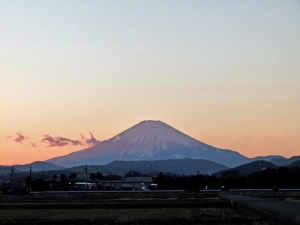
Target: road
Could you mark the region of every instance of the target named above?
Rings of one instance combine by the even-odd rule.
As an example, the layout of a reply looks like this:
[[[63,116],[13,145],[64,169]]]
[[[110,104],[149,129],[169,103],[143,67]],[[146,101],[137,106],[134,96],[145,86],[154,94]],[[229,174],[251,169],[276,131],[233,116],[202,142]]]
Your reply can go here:
[[[300,224],[300,204],[298,203],[289,202],[283,201],[278,201],[261,198],[251,197],[243,195],[233,194],[222,193],[220,196],[227,199],[232,200],[238,204],[242,205],[249,208],[254,209],[263,213],[277,221],[276,224]],[[285,222],[280,222],[281,218]],[[289,221],[292,223],[284,223],[287,221]]]

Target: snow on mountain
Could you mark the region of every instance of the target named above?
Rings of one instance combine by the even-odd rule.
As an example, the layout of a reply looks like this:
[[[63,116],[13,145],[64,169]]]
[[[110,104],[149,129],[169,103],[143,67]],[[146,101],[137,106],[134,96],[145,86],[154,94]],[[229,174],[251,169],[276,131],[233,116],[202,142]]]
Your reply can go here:
[[[111,139],[112,142],[121,143],[125,143],[133,146],[131,148],[129,151],[126,149],[120,151],[119,157],[133,155],[131,154],[139,155],[138,158],[143,159],[146,157],[154,157],[157,152],[162,151],[167,151],[175,142],[182,145],[189,147],[191,149],[195,149],[199,146],[200,142],[186,135],[166,124],[162,122],[158,121],[144,121]],[[172,158],[184,158],[184,156],[174,154]],[[202,143],[203,150],[207,150],[206,145]]]
[[[143,121],[138,124],[130,128],[110,139],[102,142],[90,148],[75,152],[68,155],[54,158],[47,160],[49,162],[59,165],[69,167],[77,165],[87,164],[102,165],[117,160],[131,161],[146,160],[180,159],[180,158],[203,159],[210,160],[231,167],[237,166],[249,162],[249,159],[239,153],[229,150],[224,150],[216,148],[194,139],[187,135],[160,121]]]
[[[195,140],[166,124],[162,122],[158,121],[143,121],[137,125],[136,125],[128,130],[116,136],[112,141],[119,141],[122,139],[126,139],[128,142],[136,144],[138,143],[149,148],[160,148],[164,150],[168,149],[167,143],[175,140],[181,144],[189,146],[194,147],[198,145],[199,141]]]

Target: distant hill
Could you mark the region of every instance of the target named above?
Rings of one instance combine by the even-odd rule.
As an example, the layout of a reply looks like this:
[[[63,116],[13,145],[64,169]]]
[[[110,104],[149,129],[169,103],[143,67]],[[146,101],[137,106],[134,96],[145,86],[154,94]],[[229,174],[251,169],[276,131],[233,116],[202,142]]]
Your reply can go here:
[[[58,170],[65,169],[65,167],[56,165],[52,163],[40,161],[36,161],[34,162],[29,164],[19,165],[14,165],[14,168],[20,171],[29,171],[31,166],[32,171],[41,171],[54,170]]]
[[[286,166],[291,167],[300,167],[300,159],[296,161],[295,161],[292,163]]]
[[[169,160],[145,161],[115,161],[105,165],[88,165],[88,173],[95,173],[100,172],[103,174],[110,174],[108,173],[123,175],[130,171],[139,171],[143,173],[150,174],[152,170],[152,175],[156,176],[159,172],[177,174],[182,175],[194,175],[198,173],[203,174],[210,174],[229,168],[225,166],[208,160],[194,159],[173,159]],[[79,166],[59,171],[63,173],[68,173],[75,172],[84,175],[85,165]]]
[[[283,160],[281,159],[286,160],[288,159],[284,157],[279,155],[269,155],[267,156],[259,156],[251,158],[250,159],[250,160],[255,161],[263,161],[261,160],[265,161],[278,160]]]
[[[287,166],[296,161],[300,160],[300,156],[294,156],[288,159],[283,159],[285,158],[281,159],[279,158],[271,159],[270,162],[276,165],[281,166]]]
[[[0,174],[10,174],[11,172],[11,166],[2,166],[1,164],[0,169]],[[19,170],[17,169],[13,170],[16,172],[19,172]]]
[[[198,173],[203,174],[210,174],[229,168],[221,164],[213,162],[208,160],[196,159],[170,159],[172,160],[167,160],[145,161],[115,161],[106,165],[106,166],[111,167],[119,167],[128,169],[133,168],[140,170],[147,171],[151,170],[159,172],[168,172],[178,174],[190,175],[194,175]]]
[[[242,176],[246,176],[258,171],[263,170],[269,168],[278,168],[278,166],[268,161],[262,160],[260,161],[256,161],[249,163],[236,167],[235,166],[235,170],[239,171],[239,174]]]
[[[255,161],[239,166],[229,170],[220,171],[220,172],[216,174],[220,175],[224,174],[223,175],[229,171],[235,171],[238,176],[246,176],[250,175],[255,172],[263,170],[269,168],[278,168],[278,166],[273,164],[273,163],[263,160],[259,160],[261,161]]]
[[[270,162],[278,166],[286,166],[288,163],[288,159],[271,159]]]

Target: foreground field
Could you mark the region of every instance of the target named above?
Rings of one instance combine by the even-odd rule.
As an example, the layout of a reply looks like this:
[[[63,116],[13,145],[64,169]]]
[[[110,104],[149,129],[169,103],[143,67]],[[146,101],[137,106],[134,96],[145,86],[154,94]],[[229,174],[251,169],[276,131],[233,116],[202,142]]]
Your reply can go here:
[[[240,224],[253,224],[254,217],[239,211],[235,208],[232,208],[230,202],[225,200],[220,199],[217,195],[205,194],[162,194],[142,193],[122,194],[92,194],[70,195],[50,195],[44,194],[25,196],[1,196],[0,213],[0,221],[4,224],[105,224]]]

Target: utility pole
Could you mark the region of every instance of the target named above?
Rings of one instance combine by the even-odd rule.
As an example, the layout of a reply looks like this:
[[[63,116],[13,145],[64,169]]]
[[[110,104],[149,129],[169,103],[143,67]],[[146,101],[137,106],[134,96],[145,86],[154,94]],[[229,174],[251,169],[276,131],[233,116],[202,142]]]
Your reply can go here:
[[[150,167],[151,171],[151,179],[152,177],[152,167],[149,165],[146,166],[149,167]]]
[[[173,179],[174,185],[176,188],[175,179],[176,173],[175,172],[175,168],[173,167],[174,174]],[[172,182],[171,184],[171,192],[172,190]]]
[[[14,183],[14,178],[15,176],[15,181],[17,181],[15,171],[14,173],[14,168],[12,165],[11,170],[10,182],[10,186],[12,187]]]
[[[32,167],[30,165],[30,177],[32,177]]]
[[[12,184],[12,179],[11,172],[9,178],[10,184],[10,188]]]
[[[86,190],[88,190],[87,177],[87,172],[88,174],[87,167],[87,163],[85,168],[86,176]]]
[[[10,186],[12,187],[13,173],[13,165],[11,168],[10,181]]]
[[[111,175],[111,171],[110,173],[110,191],[112,190],[112,186]]]

